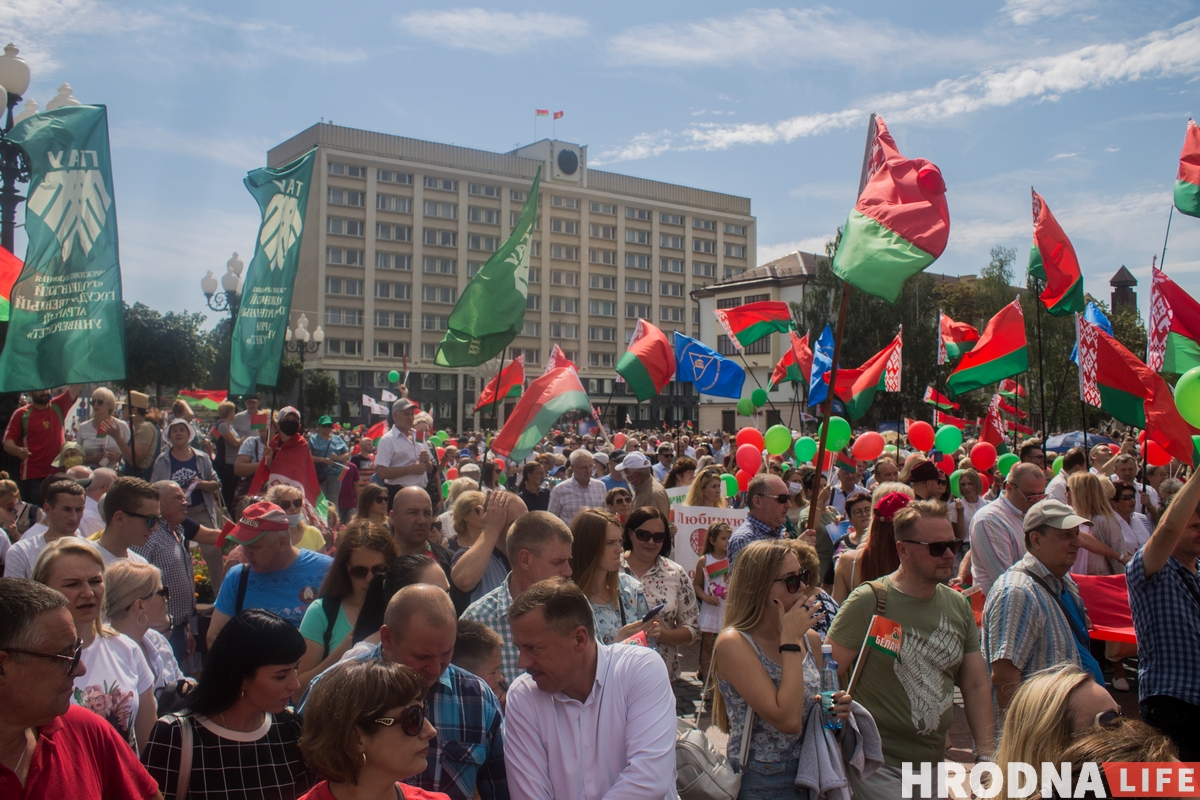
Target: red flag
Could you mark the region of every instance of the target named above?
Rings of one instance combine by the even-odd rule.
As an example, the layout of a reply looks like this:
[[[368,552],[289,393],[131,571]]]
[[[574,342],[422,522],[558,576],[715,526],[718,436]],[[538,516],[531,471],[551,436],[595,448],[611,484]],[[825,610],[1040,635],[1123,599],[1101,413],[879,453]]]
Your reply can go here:
[[[535,109],[535,116],[542,117],[549,116],[550,113],[548,109]]]
[[[809,336],[807,332],[802,338],[794,331],[790,331],[791,348],[795,362],[802,374],[806,385],[810,380],[813,358],[813,353],[809,345]]]
[[[548,373],[554,369],[565,367],[569,367],[578,373],[578,366],[569,360],[560,346],[556,343],[552,348],[546,367],[543,374]]]
[[[525,380],[523,354],[518,356],[489,382],[482,391],[474,410],[478,411],[487,406],[494,403],[498,397],[519,396]]]
[[[952,416],[936,409],[934,411],[934,422],[935,426],[946,425],[951,425],[960,429],[964,429],[968,423],[967,419]]]
[[[1003,412],[1014,416],[1018,419],[1023,419],[1027,416],[1026,412],[1021,411],[1015,407],[1001,400],[999,404],[999,409]]]
[[[382,420],[369,427],[363,435],[363,438],[366,438],[376,442],[386,433],[387,429],[386,422]]]
[[[1000,397],[997,393],[993,397],[983,422],[979,440],[996,445],[1004,443],[1005,439],[1005,424],[999,413],[999,401]]]
[[[1040,298],[1051,315],[1061,315],[1082,312],[1086,304],[1080,267],[1073,245],[1039,194],[1031,188],[1034,231],[1033,237],[1034,243],[1030,254],[1029,273],[1046,282]]]
[[[1005,421],[1006,429],[1011,432],[1014,431],[1024,434],[1033,434],[1034,432],[1032,428],[1028,426],[1022,425],[1010,420]]]
[[[553,118],[555,120],[559,119],[564,117],[564,112],[560,110],[555,112],[554,111]]]
[[[12,289],[23,267],[23,263],[17,256],[6,249],[0,247],[0,321],[7,321],[10,317],[10,303]]]
[[[326,531],[326,521],[323,517],[329,506],[323,500],[323,495],[317,479],[308,440],[297,434],[284,443],[280,434],[276,434],[270,440],[267,450],[275,452],[268,469],[266,457],[259,464],[248,493],[254,495],[264,493],[271,485],[282,484],[303,490],[305,498],[305,512],[308,523]]]

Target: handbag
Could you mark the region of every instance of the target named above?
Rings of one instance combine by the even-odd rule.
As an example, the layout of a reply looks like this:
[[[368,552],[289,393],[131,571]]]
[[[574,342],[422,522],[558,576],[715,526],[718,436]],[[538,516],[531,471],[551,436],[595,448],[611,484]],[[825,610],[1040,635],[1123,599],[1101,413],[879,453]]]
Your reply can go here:
[[[680,800],[736,800],[740,790],[742,775],[740,771],[735,771],[729,761],[717,751],[698,725],[703,705],[703,699],[695,715],[695,722],[682,718],[677,719],[676,761],[677,765],[677,776],[676,787]],[[743,730],[738,762],[743,770],[748,757],[754,717],[754,710],[747,704],[746,718]],[[707,689],[711,684],[706,681],[706,690],[702,697],[707,695]]]

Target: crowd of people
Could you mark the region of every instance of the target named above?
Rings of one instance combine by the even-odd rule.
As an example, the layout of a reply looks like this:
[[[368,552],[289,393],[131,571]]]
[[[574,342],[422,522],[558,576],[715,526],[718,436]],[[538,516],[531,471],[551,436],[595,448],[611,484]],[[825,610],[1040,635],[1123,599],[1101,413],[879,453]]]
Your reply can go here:
[[[693,663],[712,722],[728,735],[728,767],[741,776],[739,798],[817,797],[846,786],[855,798],[900,798],[903,763],[942,763],[958,697],[978,762],[1200,761],[1200,482],[1179,464],[1139,469],[1135,443],[1072,449],[1050,464],[1039,440],[1021,443],[1016,465],[975,467],[969,439],[952,457],[955,474],[899,439],[876,459],[854,461],[847,448],[826,471],[763,451],[758,473],[738,485],[737,432],[634,431],[550,434],[519,464],[490,452],[483,433],[430,442],[434,421],[404,395],[391,407],[389,429],[375,441],[323,417],[307,432],[296,408],[267,411],[254,396],[221,404],[212,423],[201,422],[183,400],[161,415],[143,394],[92,390],[89,419],[72,431],[65,421],[80,391],[34,392],[7,424],[3,449],[22,463],[16,480],[0,479],[0,797],[413,798],[690,797],[676,781],[676,745]],[[1137,644],[1093,640],[1080,576],[1124,576]],[[674,512],[682,507],[711,509],[717,517],[685,546],[677,540]],[[1136,677],[1141,720],[1125,719],[1117,699]],[[864,646],[881,620],[896,627],[895,648]],[[215,600],[202,605],[196,595],[196,561],[205,563]],[[285,458],[311,471],[311,481],[279,468]],[[840,786],[815,765],[833,762]],[[833,661],[841,689],[824,684]]]

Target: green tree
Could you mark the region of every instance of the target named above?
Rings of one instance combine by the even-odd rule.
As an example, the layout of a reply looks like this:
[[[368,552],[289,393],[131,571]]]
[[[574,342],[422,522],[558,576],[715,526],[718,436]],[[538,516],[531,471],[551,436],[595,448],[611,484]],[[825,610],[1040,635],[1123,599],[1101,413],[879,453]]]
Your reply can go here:
[[[310,420],[315,417],[331,413],[338,401],[338,383],[327,370],[305,370],[303,392],[306,413]]]
[[[212,370],[213,353],[210,338],[201,328],[207,318],[203,314],[186,312],[162,314],[141,303],[125,307],[126,353],[130,385],[142,391],[154,385],[156,395],[161,395],[164,388],[189,388],[203,384]]]

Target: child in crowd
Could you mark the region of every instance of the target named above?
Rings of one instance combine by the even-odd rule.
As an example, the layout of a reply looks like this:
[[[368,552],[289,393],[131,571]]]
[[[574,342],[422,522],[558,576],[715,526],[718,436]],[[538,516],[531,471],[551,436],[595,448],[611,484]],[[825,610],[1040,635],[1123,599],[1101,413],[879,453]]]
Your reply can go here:
[[[729,570],[727,547],[731,534],[731,527],[726,523],[717,521],[710,524],[707,530],[704,551],[695,568],[693,582],[696,595],[700,602],[699,623],[701,634],[701,648],[698,675],[702,683],[706,680],[716,635],[720,632]]]
[[[496,695],[503,710],[506,698],[507,684],[501,673],[501,649],[504,642],[497,633],[485,624],[472,620],[460,619],[457,623],[457,635],[452,663],[484,680]]]

